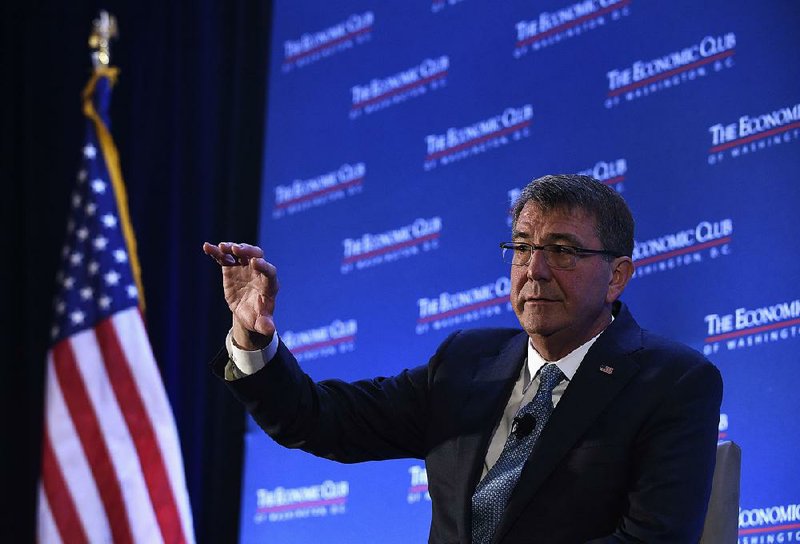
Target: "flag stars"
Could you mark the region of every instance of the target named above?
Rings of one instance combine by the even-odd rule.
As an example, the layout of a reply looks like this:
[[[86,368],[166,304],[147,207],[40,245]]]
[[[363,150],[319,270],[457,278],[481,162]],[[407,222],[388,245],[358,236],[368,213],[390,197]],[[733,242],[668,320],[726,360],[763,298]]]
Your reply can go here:
[[[72,197],[72,204],[74,208],[77,208],[81,206],[82,200],[81,196],[78,194],[73,194]]]
[[[62,283],[63,287],[69,290],[73,288],[75,284],[75,279],[71,277],[67,276],[69,277],[65,277]]]
[[[62,248],[62,257],[65,258],[69,255],[70,251],[70,249],[69,245],[64,245]]]
[[[85,182],[87,178],[87,173],[85,169],[81,169],[78,173],[77,178],[78,182],[81,183]]]
[[[88,286],[81,289],[80,290],[80,295],[83,300],[86,301],[92,298],[93,294],[93,290],[92,288]]]
[[[87,227],[82,227],[76,231],[76,235],[79,241],[83,241],[87,239],[89,235],[89,231]]]
[[[87,268],[90,275],[96,275],[100,267],[98,263],[94,261],[93,261],[91,262],[90,262]]]
[[[57,337],[60,332],[60,331],[59,327],[54,325],[50,330],[51,338],[54,339]]]
[[[91,202],[86,205],[85,209],[85,213],[89,216],[93,216],[95,214],[97,207],[97,205]]]
[[[113,270],[103,275],[106,284],[110,286],[114,286],[118,285],[121,275]]]
[[[83,149],[83,153],[86,158],[89,159],[94,159],[97,153],[97,151],[95,147],[91,144],[87,144]]]
[[[109,296],[104,295],[98,299],[98,303],[99,307],[103,310],[106,310],[111,306],[112,300]]]
[[[62,301],[61,300],[57,300],[55,304],[55,311],[60,315],[64,313],[66,308],[66,304]]]
[[[114,228],[117,224],[117,219],[114,215],[109,213],[102,216],[101,220],[104,226],[108,228]]]
[[[137,298],[138,294],[138,290],[137,290],[136,286],[131,284],[127,286],[126,291],[127,289],[127,295],[130,299],[134,299]]]
[[[127,259],[127,254],[124,250],[120,249],[118,249],[113,252],[113,256],[116,262],[119,263],[123,263],[127,262],[128,258]]]
[[[75,325],[79,325],[83,323],[85,319],[85,315],[81,310],[77,310],[69,314],[70,321]]]
[[[93,245],[96,250],[101,251],[105,250],[107,246],[108,242],[108,239],[102,236],[99,236],[93,240]]]
[[[104,194],[106,189],[107,185],[102,179],[96,179],[92,181],[91,186],[93,191],[98,194]]]
[[[83,255],[79,252],[75,251],[77,252],[72,253],[69,258],[70,262],[73,266],[76,266],[82,263],[83,259]]]

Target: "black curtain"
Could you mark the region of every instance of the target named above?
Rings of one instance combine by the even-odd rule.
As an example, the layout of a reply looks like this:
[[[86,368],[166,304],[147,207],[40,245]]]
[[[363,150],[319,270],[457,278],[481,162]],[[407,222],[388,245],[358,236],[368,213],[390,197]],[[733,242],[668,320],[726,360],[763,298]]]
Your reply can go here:
[[[221,346],[231,319],[223,301],[217,267],[200,252],[203,240],[256,240],[263,141],[271,2],[233,2],[206,0],[187,2],[73,2],[5,1],[0,22],[0,68],[2,75],[0,110],[0,167],[5,261],[2,279],[3,337],[7,350],[0,379],[2,434],[0,449],[0,542],[33,542],[43,405],[44,366],[60,248],[64,239],[68,200],[79,164],[84,127],[79,95],[91,72],[87,42],[92,21],[103,8],[116,15],[121,35],[112,48],[112,62],[122,70],[112,100],[112,129],[120,154],[143,271],[148,331],[177,420],[198,542],[234,542],[237,537],[244,417],[240,408],[209,374],[206,363]]]

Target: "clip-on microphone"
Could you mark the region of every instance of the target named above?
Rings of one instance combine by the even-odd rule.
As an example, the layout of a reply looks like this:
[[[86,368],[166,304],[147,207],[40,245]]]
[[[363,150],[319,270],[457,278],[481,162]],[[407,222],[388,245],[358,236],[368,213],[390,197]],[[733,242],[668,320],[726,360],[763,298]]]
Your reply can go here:
[[[513,420],[511,434],[515,435],[518,439],[527,436],[532,432],[536,425],[536,419],[530,412],[525,414],[516,416]]]

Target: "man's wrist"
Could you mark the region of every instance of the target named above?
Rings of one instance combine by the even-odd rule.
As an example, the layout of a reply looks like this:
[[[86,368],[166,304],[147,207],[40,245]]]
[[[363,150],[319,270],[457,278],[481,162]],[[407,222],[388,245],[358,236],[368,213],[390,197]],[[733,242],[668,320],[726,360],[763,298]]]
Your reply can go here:
[[[236,346],[247,351],[256,351],[261,350],[270,344],[273,339],[274,335],[268,336],[246,329],[241,323],[234,318],[233,322],[233,326],[231,330],[232,338]]]
[[[233,329],[230,330],[226,338],[226,347],[230,360],[243,375],[250,375],[260,370],[276,355],[279,342],[279,337],[276,331],[270,341],[263,349],[251,350],[246,349],[237,342],[233,337]]]

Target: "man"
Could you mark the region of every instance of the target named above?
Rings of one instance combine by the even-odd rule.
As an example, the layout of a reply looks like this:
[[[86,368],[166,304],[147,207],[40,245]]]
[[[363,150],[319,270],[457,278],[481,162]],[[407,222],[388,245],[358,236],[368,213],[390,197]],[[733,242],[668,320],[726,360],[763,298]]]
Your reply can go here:
[[[524,332],[514,329],[487,329],[455,332],[442,343],[428,364],[391,377],[348,384],[334,380],[313,384],[280,341],[272,318],[278,287],[276,270],[255,246],[231,244],[205,245],[203,250],[223,266],[223,287],[234,320],[226,351],[211,364],[260,425],[278,443],[342,462],[408,457],[425,458],[433,510],[430,543],[557,543],[602,542],[687,543],[699,541],[710,491],[722,389],[719,371],[696,351],[642,330],[619,299],[632,275],[633,220],[626,204],[615,191],[587,176],[561,175],[536,179],[523,190],[513,209],[512,242],[502,244],[505,260],[511,264],[511,301]]]

